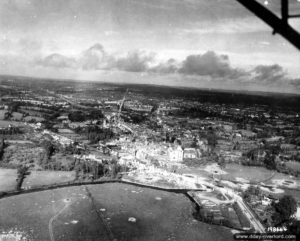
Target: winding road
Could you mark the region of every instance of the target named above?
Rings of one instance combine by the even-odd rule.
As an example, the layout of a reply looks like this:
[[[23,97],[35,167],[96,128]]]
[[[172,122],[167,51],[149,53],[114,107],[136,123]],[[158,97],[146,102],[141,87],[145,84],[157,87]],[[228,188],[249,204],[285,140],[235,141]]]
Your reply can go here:
[[[49,232],[50,237],[51,241],[55,241],[54,235],[53,232],[53,222],[60,214],[64,212],[67,207],[71,205],[71,202],[66,202],[65,206],[50,219],[49,222],[48,226]]]

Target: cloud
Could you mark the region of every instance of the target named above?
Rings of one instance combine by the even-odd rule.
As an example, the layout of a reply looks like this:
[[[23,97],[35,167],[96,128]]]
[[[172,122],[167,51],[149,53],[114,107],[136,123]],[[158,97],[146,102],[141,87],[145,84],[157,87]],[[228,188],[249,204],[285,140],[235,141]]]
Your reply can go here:
[[[114,56],[106,52],[104,48],[101,44],[97,43],[81,53],[77,58],[69,57],[56,53],[45,57],[44,59],[38,61],[37,64],[45,66],[55,67],[60,68],[76,68],[88,71],[93,70],[118,70],[130,72],[147,72],[150,68],[150,66],[154,59],[154,54],[143,51],[133,51],[128,53],[124,56]]]
[[[286,79],[286,73],[282,67],[283,66],[277,65],[279,64],[276,64],[272,65],[259,65],[255,67],[252,71],[253,77],[253,81],[263,83],[276,83]]]
[[[100,44],[96,44],[87,49],[76,56],[71,56],[54,53],[43,58],[35,59],[29,59],[24,56],[8,55],[9,54],[0,55],[0,71],[6,74],[14,74],[41,77],[66,78],[73,79],[84,79],[113,81],[131,83],[148,83],[177,86],[184,86],[200,88],[241,89],[280,92],[286,92],[299,93],[300,87],[300,79],[290,79],[286,74],[285,70],[279,64],[267,65],[259,65],[248,71],[237,69],[231,66],[228,56],[211,51],[201,54],[189,55],[181,61],[173,59],[159,62],[155,54],[144,51],[133,51],[121,56],[109,53]]]
[[[201,55],[191,55],[187,56],[185,60],[183,61],[181,69],[179,71],[184,74],[191,75],[207,76],[216,77],[237,77],[242,74],[242,71],[238,71],[238,70],[231,67],[229,61],[229,57],[226,55],[217,55],[214,51],[209,51]]]
[[[55,53],[48,56],[43,59],[39,59],[37,62],[38,65],[41,65],[45,67],[64,68],[75,68],[77,67],[77,63],[75,59],[68,57],[65,56],[60,54]]]
[[[149,70],[150,66],[154,59],[154,54],[149,53],[151,54],[144,52],[146,51],[136,51],[132,52],[129,52],[126,57],[124,57],[116,58],[113,64],[112,63],[112,67],[117,68],[115,69],[131,72],[145,72]]]
[[[93,70],[117,70],[129,72],[146,72],[160,74],[170,74],[177,73],[186,75],[207,76],[214,78],[238,78],[247,72],[240,70],[231,67],[228,55],[219,55],[212,51],[209,51],[203,54],[187,56],[185,60],[181,61],[177,61],[172,58],[166,61],[156,64],[155,54],[139,50],[130,52],[123,56],[117,56],[107,53],[102,45],[98,43],[83,51],[76,59],[74,58],[55,53],[48,56],[38,62],[39,65],[61,68],[77,68],[88,71]]]
[[[106,67],[108,58],[109,58],[102,45],[98,43],[92,46],[88,49],[82,52],[81,56],[79,58],[78,62],[82,69],[87,70],[93,70],[102,69]]]
[[[166,62],[164,62],[152,67],[149,71],[155,73],[165,74],[169,74],[178,72],[179,68],[179,63],[175,59],[171,58]]]
[[[292,86],[300,89],[300,79],[291,79],[289,82],[290,86],[291,84]]]
[[[37,62],[39,66],[61,69],[66,68],[76,70],[88,73],[92,71],[105,70],[119,71],[131,73],[150,73],[159,77],[175,74],[179,77],[184,75],[185,79],[193,78],[195,82],[206,80],[213,80],[213,82],[239,86],[253,84],[269,87],[274,86],[281,86],[286,85],[298,88],[300,85],[298,80],[293,81],[288,79],[284,70],[279,64],[267,65],[259,65],[248,71],[232,67],[230,63],[228,55],[218,54],[213,51],[208,51],[202,54],[188,55],[184,60],[180,61],[171,58],[166,61],[158,62],[154,53],[139,50],[135,51],[129,52],[122,56],[114,54],[108,53],[102,45],[98,43],[85,50],[76,57],[70,57],[56,53],[39,60]]]
[[[96,44],[87,50],[83,52],[79,60],[79,64],[83,70],[89,70],[114,70],[112,69],[130,72],[144,72],[148,71],[150,64],[154,58],[154,54],[150,54],[143,51],[133,51],[128,53],[124,56],[120,57],[109,54],[105,51],[102,45]]]
[[[151,68],[150,71],[155,73],[166,74],[179,73],[188,76],[197,76],[215,78],[224,78],[224,80],[235,79],[241,78],[250,75],[245,70],[238,69],[231,67],[228,56],[223,54],[219,55],[212,51],[208,51],[204,54],[192,55],[188,55],[183,61],[179,62],[174,59],[170,59],[166,62],[161,63]]]

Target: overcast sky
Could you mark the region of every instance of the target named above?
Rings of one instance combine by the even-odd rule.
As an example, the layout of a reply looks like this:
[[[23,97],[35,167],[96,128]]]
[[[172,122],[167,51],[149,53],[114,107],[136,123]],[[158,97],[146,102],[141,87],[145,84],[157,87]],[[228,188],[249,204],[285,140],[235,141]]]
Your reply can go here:
[[[272,36],[272,29],[234,0],[0,0],[0,74],[11,74],[44,77],[123,82],[131,82],[214,88],[264,90],[300,93],[300,52],[279,35]],[[278,0],[269,0],[267,7],[276,12],[279,10]],[[292,12],[300,13],[300,2],[290,0]],[[300,19],[291,21],[291,25],[300,31]]]

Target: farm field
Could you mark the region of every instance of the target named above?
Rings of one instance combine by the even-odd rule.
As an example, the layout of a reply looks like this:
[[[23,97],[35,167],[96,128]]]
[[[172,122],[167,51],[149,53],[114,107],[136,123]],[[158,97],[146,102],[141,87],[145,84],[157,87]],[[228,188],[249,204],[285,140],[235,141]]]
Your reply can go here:
[[[287,162],[285,163],[288,168],[296,171],[300,171],[300,163],[298,162],[292,161]]]
[[[5,191],[14,190],[16,185],[17,171],[16,169],[4,169],[0,168],[0,192],[3,191]]]
[[[194,220],[192,213],[193,212],[191,202],[184,195],[171,193],[121,184],[106,184],[102,186],[88,186],[96,201],[96,205],[99,209],[104,207],[107,211],[105,213],[110,220],[111,226],[117,240],[192,240],[232,240],[232,236],[230,231],[222,227],[208,225]],[[135,223],[128,223],[128,217],[134,217],[138,221]]]
[[[23,183],[23,188],[30,188],[37,187],[42,185],[46,185],[71,181],[73,181],[75,177],[75,172],[55,171],[31,171],[30,175],[27,176]]]
[[[24,126],[26,125],[22,122],[19,122],[7,120],[7,121],[5,120],[1,120],[0,118],[0,127],[8,127],[9,125],[18,126]]]
[[[34,145],[30,144],[12,144],[5,148],[4,154],[2,158],[3,162],[11,164],[16,166],[22,164],[34,165],[44,158],[45,152],[43,148],[39,147],[35,147]]]
[[[282,180],[291,181],[300,184],[300,178],[298,178],[271,170],[269,170],[263,167],[251,167],[234,164],[228,164],[224,170],[227,174],[222,175],[222,178],[228,180],[236,181],[238,179],[243,179],[247,180],[251,183],[252,182],[263,182],[266,184],[276,184],[278,180]]]
[[[30,121],[34,120],[38,122],[40,122],[46,120],[42,117],[34,116],[29,115],[31,116],[26,116],[24,119],[24,121]]]
[[[3,120],[5,116],[5,113],[8,111],[6,110],[0,110],[0,120]]]
[[[23,117],[23,114],[18,112],[13,112],[12,115],[12,117],[14,120],[21,121]]]
[[[292,178],[288,175],[269,170],[263,167],[253,167],[245,166],[237,164],[227,164],[225,169],[220,169],[219,167],[216,169],[221,170],[222,174],[215,175],[220,177],[224,180],[235,181],[240,178],[248,180],[250,182],[258,182],[266,180],[270,178],[269,182],[273,179],[280,178],[284,178],[288,180]],[[212,178],[212,174],[206,171],[205,170],[205,166],[197,168],[184,167],[180,168],[177,172],[183,174],[192,174],[200,176],[204,178],[210,179]],[[209,166],[208,164],[206,167]]]
[[[9,233],[10,240],[22,240],[20,239],[13,239],[13,237],[21,237],[25,240],[35,241],[66,240],[80,240],[95,241],[100,239],[104,241],[109,240],[105,232],[105,228],[101,222],[87,197],[83,187],[60,189],[16,196],[0,200],[0,210],[1,214],[0,221],[1,225],[0,230],[0,239]],[[52,233],[53,239],[49,238]]]
[[[203,167],[200,168],[199,166],[198,168],[188,167],[185,166],[180,168],[177,171],[177,173],[182,174],[191,174],[200,176],[204,178],[210,179],[211,178],[211,174],[203,170]]]
[[[251,181],[256,182],[262,181],[271,177],[274,172],[265,168],[261,167],[251,167],[235,164],[227,164],[225,169],[223,171],[227,172],[228,173],[221,176],[225,179],[232,180],[236,181],[236,178],[242,178],[247,180],[251,182]]]
[[[295,185],[291,185],[292,188],[296,187],[300,185],[300,178],[298,177],[291,176],[286,174],[276,172],[273,177],[269,180],[263,183],[277,185],[281,187],[285,187],[285,186],[289,187],[288,186],[283,184],[286,182],[295,183]]]
[[[55,240],[77,241],[82,240],[109,240],[113,239],[127,241],[169,240],[206,241],[228,241],[233,240],[231,230],[220,226],[209,225],[195,220],[192,215],[192,205],[189,199],[183,195],[160,191],[123,184],[114,183],[65,188],[21,195],[0,200],[0,224],[0,236],[10,231],[14,233],[20,233],[29,240],[51,240],[51,231]]]

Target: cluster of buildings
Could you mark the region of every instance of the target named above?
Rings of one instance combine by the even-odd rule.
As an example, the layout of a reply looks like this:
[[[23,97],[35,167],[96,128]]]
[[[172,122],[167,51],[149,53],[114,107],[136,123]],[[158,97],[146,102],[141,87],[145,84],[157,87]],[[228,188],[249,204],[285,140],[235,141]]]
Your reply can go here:
[[[48,135],[50,135],[53,139],[56,143],[57,142],[64,147],[68,146],[73,144],[75,142],[71,139],[66,137],[50,131],[48,130],[43,130],[43,134]]]

